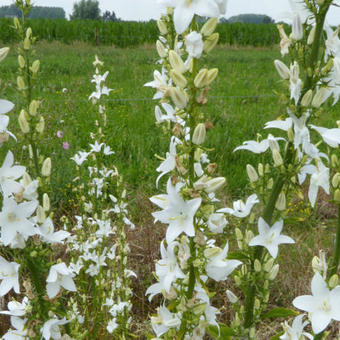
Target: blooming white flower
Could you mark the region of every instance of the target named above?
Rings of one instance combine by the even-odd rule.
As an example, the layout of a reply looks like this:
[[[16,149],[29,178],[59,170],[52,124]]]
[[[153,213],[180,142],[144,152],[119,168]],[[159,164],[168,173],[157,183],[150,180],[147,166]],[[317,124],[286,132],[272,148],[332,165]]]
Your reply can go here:
[[[0,214],[0,220],[1,240],[7,247],[11,242],[15,240],[17,233],[25,237],[36,235],[36,231],[34,225],[28,218],[32,215],[38,206],[38,202],[36,201],[25,202],[18,204],[16,202],[13,198],[7,198],[5,197],[3,201],[3,208]]]
[[[84,161],[88,159],[87,158],[91,152],[87,152],[79,151],[78,153],[74,155],[74,157],[70,158],[75,161],[78,166],[81,166]]]
[[[247,150],[257,154],[262,153],[263,153],[269,149],[267,148],[272,148],[274,144],[276,149],[277,147],[278,149],[277,142],[277,141],[284,140],[284,138],[278,137],[274,137],[270,134],[269,133],[268,137],[260,142],[257,142],[252,140],[243,142],[243,145],[238,147],[234,149],[234,152],[240,150]]]
[[[290,99],[294,99],[296,105],[298,104],[301,94],[302,81],[299,77],[300,70],[299,66],[297,62],[294,62],[290,67],[290,88],[291,94]]]
[[[202,36],[201,34],[195,31],[193,31],[185,37],[186,50],[190,58],[200,58],[202,54],[204,45],[203,41]]]
[[[61,339],[61,333],[59,327],[59,326],[64,325],[70,322],[71,321],[64,318],[60,320],[56,318],[52,318],[44,323],[43,327],[41,328],[42,338],[46,340],[51,340],[49,339],[57,340]]]
[[[254,205],[259,202],[258,198],[256,194],[252,194],[254,195],[249,196],[245,204],[242,200],[240,200],[233,202],[233,209],[229,208],[224,208],[217,211],[218,212],[227,213],[240,218],[243,218],[249,215]]]
[[[15,262],[9,262],[4,258],[0,255],[0,278],[1,282],[0,287],[0,297],[4,296],[5,295],[13,288],[16,293],[19,294],[20,292],[19,280],[18,275],[18,271],[20,266],[21,265]]]
[[[0,100],[0,115],[1,115],[5,114],[9,112],[14,108],[14,104],[11,102],[7,100],[1,99]]]
[[[144,86],[149,87],[151,87],[157,89],[157,91],[153,98],[154,99],[158,99],[163,98],[165,93],[169,91],[171,84],[171,82],[168,83],[168,79],[165,73],[165,69],[162,69],[162,74],[157,70],[154,71],[154,81],[144,84]]]
[[[216,281],[226,280],[233,270],[243,263],[237,260],[227,260],[227,256],[229,247],[227,243],[223,250],[217,247],[213,248],[208,248],[204,253],[209,256],[205,269],[208,276]]]
[[[218,213],[214,213],[210,215],[208,221],[208,227],[211,232],[216,233],[222,233],[224,229],[228,223],[225,217],[224,218],[224,214]]]
[[[313,126],[315,125],[310,125],[310,127],[318,132],[326,143],[333,148],[337,148],[340,144],[340,128],[326,129],[328,128]]]
[[[164,334],[171,328],[175,328],[181,325],[181,321],[178,315],[176,314],[171,313],[165,306],[160,306],[158,309],[158,316],[156,317],[151,317],[151,321],[152,327],[157,336],[158,337],[159,337]]]
[[[283,328],[284,328],[285,332],[280,338],[282,340],[300,340],[303,336],[311,339],[315,338],[310,334],[304,331],[304,329],[309,322],[307,321],[302,322],[305,315],[306,314],[304,314],[297,316],[293,321],[292,326],[288,326],[290,325],[285,321]]]
[[[27,330],[25,326],[27,319],[22,319],[19,317],[12,316],[11,319],[11,324],[14,329],[15,330],[10,330],[5,334],[3,335],[1,339],[4,340],[26,340],[27,338]]]
[[[77,290],[73,280],[73,272],[67,267],[65,263],[62,262],[52,266],[50,269],[49,274],[46,281],[47,285],[46,287],[48,296],[50,299],[54,298],[59,292],[61,287],[65,288],[65,289],[73,292]]]
[[[181,184],[173,186],[170,178],[167,183],[167,195],[160,195],[152,197],[150,200],[164,210],[158,211],[152,214],[156,221],[168,224],[166,235],[166,239],[168,244],[175,240],[178,236],[184,232],[187,235],[191,237],[195,235],[194,218],[196,212],[201,204],[201,198],[196,198],[185,202],[178,192],[181,186]]]
[[[8,311],[0,311],[0,314],[3,314],[13,316],[23,316],[26,314],[26,310],[29,304],[29,301],[27,297],[25,296],[22,301],[21,303],[17,301],[13,300],[9,302],[8,303]]]
[[[43,240],[48,243],[63,243],[63,240],[70,236],[70,233],[66,231],[62,230],[55,232],[54,231],[54,225],[52,220],[48,217],[41,226],[40,226],[36,228],[38,236],[39,234]]]
[[[195,14],[205,17],[218,17],[220,13],[220,9],[219,5],[225,5],[222,1],[218,0],[219,4],[214,0],[160,0],[159,2],[164,5],[168,7],[174,7],[174,16],[173,14],[175,29],[178,34],[181,34],[187,29]]]
[[[107,331],[111,334],[118,328],[118,325],[116,321],[116,318],[111,319],[108,323],[107,327]]]
[[[271,228],[262,217],[260,217],[258,223],[259,235],[254,237],[249,243],[249,246],[262,246],[266,248],[273,258],[276,258],[278,253],[278,246],[281,244],[291,244],[296,242],[293,239],[285,235],[280,235],[283,227],[283,221],[282,219],[274,224]]]
[[[312,295],[305,295],[294,298],[293,305],[297,308],[308,312],[312,324],[312,328],[315,334],[322,332],[328,325],[332,319],[340,322],[340,285],[331,290],[328,288],[327,284],[320,274],[316,273],[313,278],[311,285]]]

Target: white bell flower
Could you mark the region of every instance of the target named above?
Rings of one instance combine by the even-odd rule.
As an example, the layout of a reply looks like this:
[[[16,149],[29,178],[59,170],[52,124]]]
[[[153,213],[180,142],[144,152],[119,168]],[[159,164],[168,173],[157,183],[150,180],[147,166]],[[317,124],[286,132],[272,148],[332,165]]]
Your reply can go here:
[[[230,214],[239,218],[243,218],[248,216],[250,213],[252,209],[255,204],[260,203],[256,194],[252,194],[254,195],[249,196],[245,204],[242,200],[240,200],[233,202],[233,209],[229,208],[224,208],[217,211],[217,212]]]
[[[41,328],[42,338],[45,340],[51,340],[49,339],[57,340],[61,339],[61,333],[59,327],[59,326],[64,325],[70,322],[71,321],[64,318],[60,320],[56,318],[52,318],[44,323],[43,327]]]

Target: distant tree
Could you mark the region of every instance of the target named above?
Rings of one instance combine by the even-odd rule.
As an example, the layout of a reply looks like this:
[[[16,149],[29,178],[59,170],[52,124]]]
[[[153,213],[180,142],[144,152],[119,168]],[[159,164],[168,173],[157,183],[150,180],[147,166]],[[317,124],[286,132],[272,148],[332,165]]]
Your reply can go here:
[[[274,20],[270,17],[266,15],[256,14],[243,14],[235,16],[234,16],[228,19],[228,22],[232,23],[235,22],[250,23],[257,24],[261,24],[274,23]]]
[[[55,7],[50,7],[34,6],[28,16],[28,18],[34,19],[37,18],[58,19],[58,18],[63,19],[65,19],[65,12],[63,8]],[[15,4],[13,4],[9,6],[4,6],[0,7],[0,17],[21,17],[21,11],[17,8]]]
[[[118,21],[118,17],[117,19],[116,15],[114,11],[111,12],[107,10],[103,13],[102,18],[105,21]]]
[[[99,20],[100,18],[100,14],[99,1],[95,0],[82,0],[79,2],[75,3],[73,7],[73,11],[71,17],[71,19],[86,19]]]

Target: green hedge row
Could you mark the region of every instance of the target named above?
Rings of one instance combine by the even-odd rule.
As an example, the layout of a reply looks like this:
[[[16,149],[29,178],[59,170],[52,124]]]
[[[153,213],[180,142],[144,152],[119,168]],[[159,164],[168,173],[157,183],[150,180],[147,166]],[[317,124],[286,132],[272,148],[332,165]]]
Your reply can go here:
[[[61,19],[52,20],[44,19],[31,19],[30,24],[37,39],[52,41],[57,40],[66,43],[70,43],[74,41],[81,41],[95,44],[114,45],[118,47],[125,47],[134,46],[146,43],[154,43],[158,36],[158,30],[155,21],[145,22],[111,22],[80,20],[75,20],[69,21]],[[221,23],[217,29],[220,35],[220,43],[232,45],[246,46],[247,45],[259,47],[264,46],[271,46],[279,42],[279,36],[275,25],[270,24]],[[0,40],[4,43],[13,43],[16,39],[12,26],[13,26],[12,19],[8,18],[0,18]]]

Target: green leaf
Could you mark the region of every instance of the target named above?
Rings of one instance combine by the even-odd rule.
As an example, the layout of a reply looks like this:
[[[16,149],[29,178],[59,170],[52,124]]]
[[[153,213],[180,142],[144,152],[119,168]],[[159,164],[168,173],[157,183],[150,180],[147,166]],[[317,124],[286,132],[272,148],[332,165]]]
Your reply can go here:
[[[285,333],[283,332],[279,333],[278,335],[276,335],[269,340],[280,340],[280,336],[281,336]]]
[[[261,319],[276,318],[286,318],[291,316],[295,316],[299,315],[297,312],[287,308],[279,307],[280,308],[275,308],[270,311],[266,313],[261,315]]]
[[[209,326],[207,329],[208,334],[214,338],[215,339],[219,339],[230,340],[230,337],[234,335],[233,329],[225,325],[220,323],[219,325],[220,327],[220,333],[216,326]]]
[[[228,259],[242,260],[245,261],[249,259],[249,257],[243,253],[235,252],[230,252],[228,255]]]

